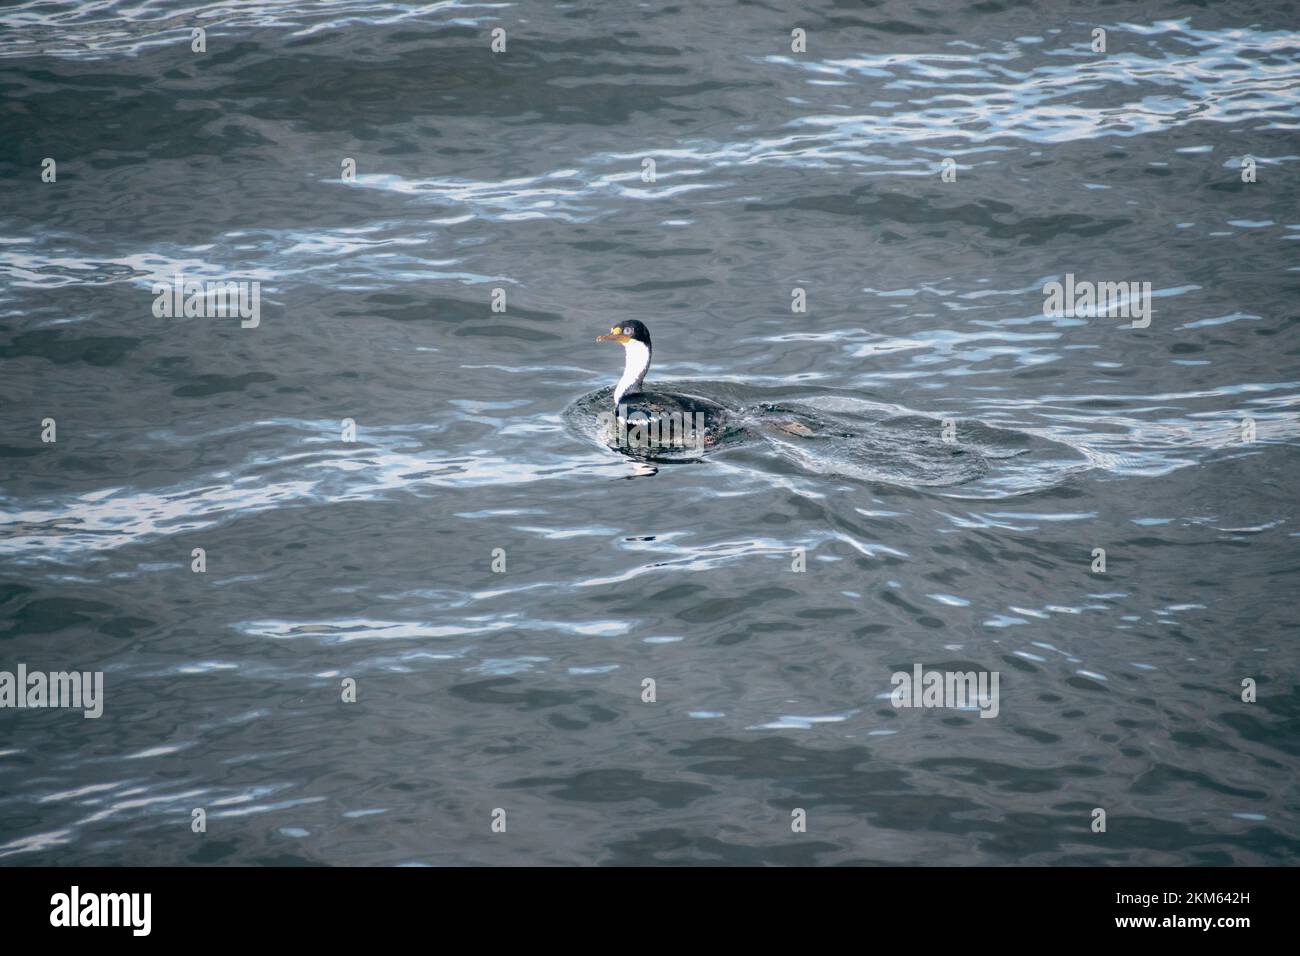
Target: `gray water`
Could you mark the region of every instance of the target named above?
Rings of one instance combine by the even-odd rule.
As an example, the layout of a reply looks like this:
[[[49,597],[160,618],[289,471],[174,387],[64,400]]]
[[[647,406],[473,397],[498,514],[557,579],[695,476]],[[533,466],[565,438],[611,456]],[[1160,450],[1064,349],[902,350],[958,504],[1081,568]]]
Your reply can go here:
[[[1300,669],[1295,652],[1300,418],[1299,18],[1295,3],[1066,3],[666,3],[28,2],[0,10],[0,669],[103,671],[103,717],[66,709],[0,709],[0,864],[1287,864],[1300,858]],[[650,385],[721,401],[746,422],[746,435],[691,462],[646,462],[604,447],[592,423],[623,358],[593,338],[623,318],[641,318],[655,336]],[[915,667],[1000,674],[999,711],[894,708],[890,675]],[[260,319],[155,317],[153,288],[186,278],[260,282]],[[1044,285],[1065,278],[1151,283],[1150,327],[1114,315],[1044,316]]]

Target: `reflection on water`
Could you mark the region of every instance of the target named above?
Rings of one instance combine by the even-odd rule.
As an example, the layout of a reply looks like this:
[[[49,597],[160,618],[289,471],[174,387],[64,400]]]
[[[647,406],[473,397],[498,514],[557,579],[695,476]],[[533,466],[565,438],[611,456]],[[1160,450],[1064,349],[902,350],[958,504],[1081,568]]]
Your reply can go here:
[[[1235,2],[1163,15],[1122,3],[1088,23],[1068,4],[923,12],[893,1],[864,10],[817,2],[798,15],[750,5],[283,2],[29,3],[0,10],[5,197],[0,216],[0,665],[104,671],[106,704],[99,721],[54,711],[0,711],[0,859],[7,863],[792,863],[1262,864],[1297,860],[1294,592],[1300,383],[1295,315],[1300,38],[1283,12]],[[689,463],[610,450],[595,427],[616,373],[589,333],[624,315],[655,327],[654,387],[707,397],[735,413],[737,430]],[[1001,673],[999,717],[891,707],[891,673],[926,669]],[[261,321],[154,318],[151,288],[176,276],[261,283]],[[1067,276],[1151,283],[1151,327],[1104,315],[1045,316],[1044,285]],[[510,841],[483,838],[496,806],[510,808]],[[807,808],[816,838],[788,833],[789,807]],[[209,833],[189,839],[190,812],[208,809]],[[494,26],[510,33],[506,55],[487,49]],[[808,30],[808,53],[789,52],[793,26]],[[1108,808],[1108,834],[1090,832],[1095,806]],[[191,51],[192,26],[205,27],[207,53]],[[1258,702],[1240,701],[1242,679],[1258,682]]]

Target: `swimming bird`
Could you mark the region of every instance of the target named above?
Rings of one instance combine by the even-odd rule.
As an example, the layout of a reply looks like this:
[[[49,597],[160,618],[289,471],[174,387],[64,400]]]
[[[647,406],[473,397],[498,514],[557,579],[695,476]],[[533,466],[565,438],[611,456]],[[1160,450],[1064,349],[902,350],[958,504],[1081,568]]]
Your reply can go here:
[[[684,394],[643,390],[644,380],[651,364],[652,347],[649,329],[639,320],[627,320],[597,337],[596,342],[618,342],[624,347],[625,368],[611,395],[622,438],[632,445],[710,445],[716,443],[727,428],[728,412],[723,406],[704,398]]]

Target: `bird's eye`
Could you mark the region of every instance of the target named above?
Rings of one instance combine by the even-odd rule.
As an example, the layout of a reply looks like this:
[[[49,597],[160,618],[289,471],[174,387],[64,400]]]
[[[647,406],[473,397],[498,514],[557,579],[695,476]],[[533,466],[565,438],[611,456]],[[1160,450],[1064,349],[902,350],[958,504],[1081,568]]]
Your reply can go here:
[[[629,326],[623,328],[623,334],[629,336],[633,334],[633,329]]]

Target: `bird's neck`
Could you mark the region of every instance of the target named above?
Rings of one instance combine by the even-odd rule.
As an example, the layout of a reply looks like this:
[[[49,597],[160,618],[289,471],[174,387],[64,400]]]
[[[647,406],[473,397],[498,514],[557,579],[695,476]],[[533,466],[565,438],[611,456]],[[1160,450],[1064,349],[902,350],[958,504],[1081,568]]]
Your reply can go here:
[[[640,391],[651,361],[651,351],[646,345],[638,341],[632,340],[625,345],[625,367],[622,375],[616,386],[613,397],[615,406],[619,404],[625,396],[636,393]]]

